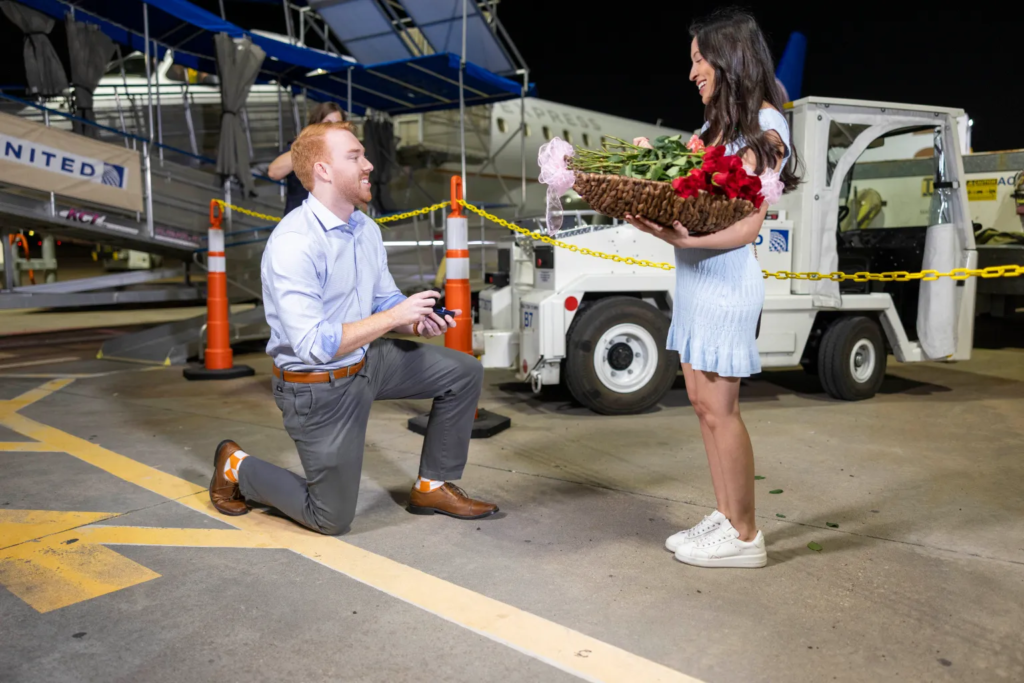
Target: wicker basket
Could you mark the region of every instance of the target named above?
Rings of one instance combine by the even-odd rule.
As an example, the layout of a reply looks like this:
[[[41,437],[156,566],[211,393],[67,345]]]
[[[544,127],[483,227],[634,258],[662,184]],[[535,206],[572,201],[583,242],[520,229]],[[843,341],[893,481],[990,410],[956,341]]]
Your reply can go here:
[[[577,172],[574,189],[595,210],[610,217],[623,219],[627,213],[636,216],[641,216],[657,223],[668,226],[677,220],[693,234],[709,234],[721,230],[755,212],[753,202],[704,193],[692,198],[679,197],[670,183],[638,179],[622,176]]]

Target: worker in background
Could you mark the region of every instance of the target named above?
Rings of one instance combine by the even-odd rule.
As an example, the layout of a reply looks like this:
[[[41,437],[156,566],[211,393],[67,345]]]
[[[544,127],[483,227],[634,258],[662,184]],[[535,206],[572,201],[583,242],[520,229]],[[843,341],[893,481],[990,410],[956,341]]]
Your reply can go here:
[[[276,158],[270,165],[267,173],[270,178],[276,181],[285,179],[287,188],[286,199],[285,215],[301,205],[306,198],[308,193],[294,172],[292,158],[290,141],[288,150]],[[329,122],[342,122],[346,120],[345,114],[339,105],[333,102],[322,102],[315,105],[308,112],[307,126],[318,123]]]
[[[370,408],[375,399],[433,399],[417,477],[410,494],[408,510],[415,514],[442,514],[468,521],[496,514],[498,506],[471,498],[450,480],[460,478],[466,465],[476,406],[482,389],[483,367],[474,357],[445,347],[383,337],[390,332],[427,338],[438,337],[456,323],[451,315],[441,318],[433,308],[440,294],[430,291],[404,296],[394,284],[378,224],[355,207],[372,199],[369,177],[373,167],[347,122],[313,124],[302,131],[292,147],[296,172],[309,194],[299,208],[284,217],[268,241],[262,259],[263,302],[271,336],[267,349],[274,361],[273,393],[304,470],[303,476],[248,454],[234,441],[225,441],[217,448],[210,494],[215,509],[227,515],[246,514],[249,500],[274,507],[301,524],[325,534],[344,534],[355,515]]]

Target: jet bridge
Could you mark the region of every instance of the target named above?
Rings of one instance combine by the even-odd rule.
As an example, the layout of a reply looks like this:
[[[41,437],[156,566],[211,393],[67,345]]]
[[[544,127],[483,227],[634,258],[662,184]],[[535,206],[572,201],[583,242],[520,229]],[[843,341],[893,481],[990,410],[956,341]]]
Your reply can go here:
[[[22,161],[3,164],[6,173],[0,180],[0,229],[3,247],[4,275],[0,292],[0,308],[72,307],[163,302],[205,301],[203,269],[193,256],[204,246],[209,198],[225,196],[228,201],[263,213],[281,213],[280,191],[276,182],[258,182],[256,198],[230,197],[231,185],[224,186],[213,169],[172,160],[173,155],[185,161],[210,162],[182,150],[168,148],[166,157],[143,174],[152,197],[136,211],[105,200],[89,183],[75,183],[62,193],[60,172],[48,172],[25,162],[34,153],[61,154],[67,168],[77,159],[93,159],[76,145],[88,144],[90,150],[105,149],[105,144],[70,132],[72,123],[97,126],[72,115],[1,93],[2,102],[42,113],[44,121],[40,124],[18,116],[23,138],[6,135],[0,153],[0,162]],[[20,231],[35,231],[41,235],[162,255],[182,262],[181,266],[112,274],[95,277],[28,285],[21,283],[18,259],[8,236]],[[234,252],[230,277],[236,298],[257,299],[259,295],[258,254],[244,249]],[[100,126],[122,141],[121,157],[137,157],[138,168],[145,168],[145,138]],[[258,229],[263,223],[239,214],[232,217],[231,230]],[[20,172],[45,180],[35,185],[11,176]],[[16,118],[7,116],[0,123]]]

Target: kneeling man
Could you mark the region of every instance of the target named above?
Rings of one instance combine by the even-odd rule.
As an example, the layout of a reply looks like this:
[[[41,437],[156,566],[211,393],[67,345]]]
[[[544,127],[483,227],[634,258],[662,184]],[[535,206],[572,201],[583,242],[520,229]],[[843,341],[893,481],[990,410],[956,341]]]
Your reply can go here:
[[[456,323],[450,316],[443,320],[431,310],[440,294],[426,291],[406,298],[398,289],[390,273],[379,226],[354,206],[371,201],[369,178],[372,167],[349,123],[320,123],[305,128],[292,146],[294,172],[310,194],[301,207],[288,214],[270,236],[263,256],[261,269],[266,317],[272,333],[266,352],[274,359],[273,393],[304,467],[304,477],[249,455],[234,441],[223,441],[217,449],[209,495],[216,509],[227,515],[246,514],[248,500],[272,506],[309,528],[329,535],[345,533],[353,520],[359,488],[366,428],[372,402],[376,399],[434,399],[416,480],[407,509],[418,514],[440,513],[465,520],[494,515],[498,506],[474,500],[448,480],[460,478],[466,463],[475,410],[482,387],[483,366],[470,355],[432,345],[382,338],[388,331],[434,338]]]

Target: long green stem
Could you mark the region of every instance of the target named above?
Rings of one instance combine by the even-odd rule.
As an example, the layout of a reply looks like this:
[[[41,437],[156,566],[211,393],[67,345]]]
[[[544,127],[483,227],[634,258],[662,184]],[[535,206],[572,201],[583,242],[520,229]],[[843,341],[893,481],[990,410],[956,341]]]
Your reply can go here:
[[[699,167],[703,153],[687,150],[680,140],[669,138],[660,138],[655,140],[654,147],[642,147],[613,136],[606,136],[603,141],[601,150],[592,150],[576,147],[574,156],[569,159],[569,167],[577,171],[610,175],[622,175],[647,179],[654,172],[657,180],[666,181],[686,175],[693,169]]]

